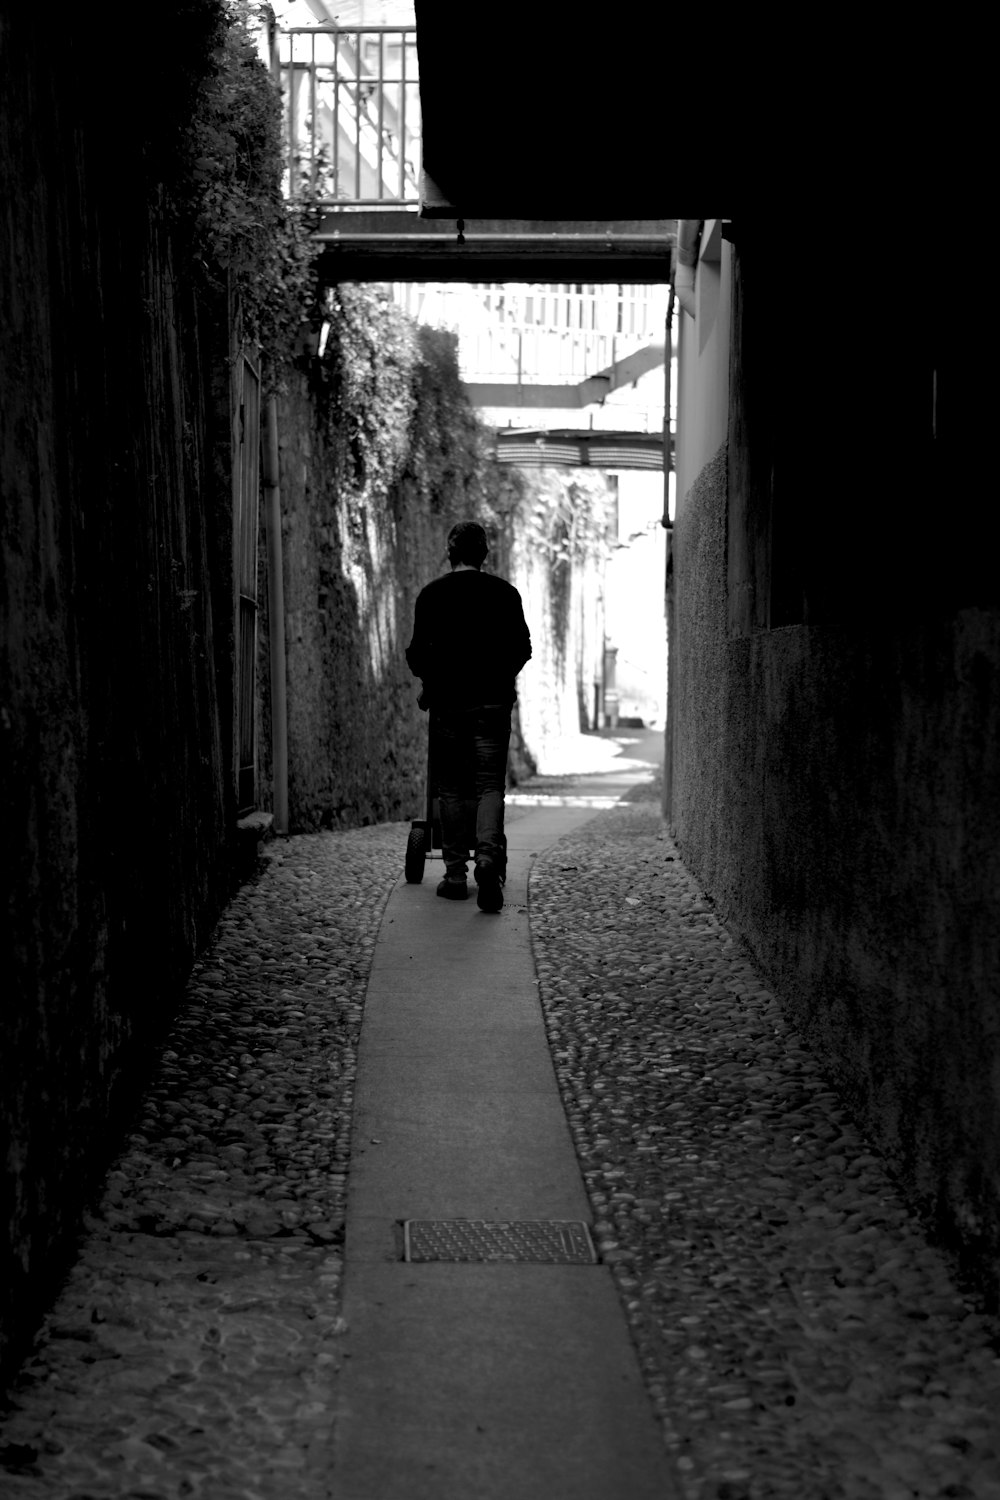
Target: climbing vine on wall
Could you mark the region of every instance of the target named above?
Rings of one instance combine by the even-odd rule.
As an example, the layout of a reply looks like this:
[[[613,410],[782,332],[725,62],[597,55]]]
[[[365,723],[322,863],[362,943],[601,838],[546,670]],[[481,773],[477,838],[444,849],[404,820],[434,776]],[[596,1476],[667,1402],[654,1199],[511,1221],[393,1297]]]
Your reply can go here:
[[[459,378],[457,337],[444,330],[418,328],[420,370],[414,419],[414,442],[411,455],[411,470],[427,497],[431,510],[437,513],[466,512],[488,522],[493,520],[491,488],[486,482],[489,463],[485,430],[477,417]]]
[[[608,489],[599,475],[538,485],[493,459],[487,433],[461,387],[455,335],[413,324],[380,285],[320,286],[311,236],[318,215],[305,198],[292,207],[284,199],[280,95],[259,57],[256,38],[264,7],[249,0],[200,0],[202,31],[210,20],[208,43],[197,63],[192,118],[181,135],[180,162],[172,190],[175,205],[190,227],[193,263],[210,284],[234,289],[246,337],[262,345],[267,387],[279,389],[295,363],[309,371],[319,423],[340,484],[349,495],[352,530],[360,526],[366,505],[391,504],[411,485],[432,514],[477,516],[492,534],[494,566],[507,570],[515,544],[526,546],[546,557],[555,640],[565,640],[572,570],[598,558],[606,540]]]
[[[313,384],[320,425],[332,455],[338,483],[348,485],[361,503],[381,491],[390,503],[412,493],[435,515],[477,517],[491,536],[491,567],[508,574],[515,548],[521,546],[545,557],[560,635],[564,636],[572,570],[606,558],[611,496],[604,476],[595,472],[570,481],[561,470],[522,471],[495,461],[489,433],[470,403],[459,374],[457,340],[452,333],[418,325],[394,304],[384,286],[350,284],[329,288],[324,301],[323,353],[314,363]]]
[[[312,237],[317,215],[307,200],[293,207],[282,196],[281,97],[259,55],[255,35],[263,8],[246,0],[202,0],[202,26],[208,25],[207,46],[190,67],[197,69],[190,120],[180,132],[168,187],[175,216],[188,229],[192,267],[215,290],[228,286],[234,294],[244,336],[264,350],[266,385],[272,390],[303,351],[303,333],[319,327],[320,296]]]
[[[313,363],[311,379],[318,422],[331,462],[331,477],[359,526],[361,509],[374,503],[389,512],[399,505],[417,503],[442,521],[469,515],[481,519],[492,536],[494,560],[502,565],[510,556],[512,518],[523,496],[514,471],[497,464],[490,453],[488,435],[470,403],[460,379],[455,335],[417,324],[393,302],[386,288],[376,285],[345,284],[327,289],[323,306],[322,353]]]
[[[328,288],[323,301],[322,351],[314,362],[311,380],[319,424],[328,446],[338,485],[358,493],[383,491],[397,479],[408,455],[410,427],[415,403],[414,374],[420,359],[414,326],[380,286],[348,284]]]

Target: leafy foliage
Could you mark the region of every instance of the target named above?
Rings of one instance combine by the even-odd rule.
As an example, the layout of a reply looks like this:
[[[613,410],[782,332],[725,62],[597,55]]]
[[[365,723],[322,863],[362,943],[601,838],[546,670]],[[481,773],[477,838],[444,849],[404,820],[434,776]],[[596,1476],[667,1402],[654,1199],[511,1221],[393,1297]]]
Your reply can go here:
[[[462,386],[458,371],[457,337],[452,333],[422,326],[417,331],[420,366],[410,470],[427,497],[432,512],[480,514],[489,510],[487,488],[484,483],[487,464],[486,435]],[[489,513],[481,517],[491,521]]]
[[[413,384],[419,353],[412,323],[379,286],[346,284],[330,288],[324,298],[324,315],[327,335],[322,355],[314,363],[313,388],[319,422],[333,459],[338,483],[354,490],[384,490],[398,478],[407,460],[410,427],[416,399]]]
[[[188,226],[193,264],[211,287],[231,286],[244,336],[264,349],[267,387],[277,386],[302,351],[303,334],[319,327],[320,298],[311,233],[315,227],[315,211],[307,201],[291,207],[282,194],[281,96],[259,56],[252,28],[257,7],[244,0],[205,0],[203,8],[214,20],[196,88],[191,118],[182,132],[178,168],[171,186],[175,213]]]
[[[465,516],[479,518],[490,534],[494,560],[502,570],[509,562],[514,520],[524,492],[515,470],[497,464],[489,450],[488,434],[471,405],[459,376],[456,341],[453,334],[418,325],[393,302],[386,289],[377,285],[344,284],[329,289],[325,298],[326,337],[322,355],[314,361],[312,382],[318,420],[338,489],[352,494],[357,507],[373,502],[397,513],[402,505],[416,505],[443,523]]]
[[[515,542],[540,550],[548,560],[555,602],[568,595],[569,569],[600,552],[606,531],[607,490],[597,476],[540,486],[492,458],[487,433],[470,404],[459,377],[455,336],[414,324],[379,285],[320,286],[312,237],[318,214],[305,196],[290,204],[284,199],[280,95],[257,53],[254,26],[264,8],[247,0],[184,0],[197,8],[205,51],[187,88],[195,100],[191,120],[181,132],[180,167],[171,190],[177,211],[189,226],[194,265],[212,286],[233,288],[245,336],[263,348],[267,388],[280,387],[296,362],[309,369],[317,413],[339,479],[361,502],[381,494],[391,504],[413,487],[432,515],[477,515],[491,532],[495,563],[507,570]],[[322,328],[326,334],[321,356],[314,355]]]

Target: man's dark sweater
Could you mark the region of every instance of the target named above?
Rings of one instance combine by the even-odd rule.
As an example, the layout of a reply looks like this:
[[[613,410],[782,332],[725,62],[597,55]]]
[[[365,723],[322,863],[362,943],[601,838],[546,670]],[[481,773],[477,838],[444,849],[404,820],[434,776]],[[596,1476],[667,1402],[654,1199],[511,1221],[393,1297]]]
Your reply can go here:
[[[518,591],[502,578],[471,568],[460,568],[430,582],[416,600],[413,637],[405,656],[412,673],[423,679],[425,699],[432,708],[469,708],[490,705],[510,707],[516,699],[515,677],[531,655],[531,643]]]

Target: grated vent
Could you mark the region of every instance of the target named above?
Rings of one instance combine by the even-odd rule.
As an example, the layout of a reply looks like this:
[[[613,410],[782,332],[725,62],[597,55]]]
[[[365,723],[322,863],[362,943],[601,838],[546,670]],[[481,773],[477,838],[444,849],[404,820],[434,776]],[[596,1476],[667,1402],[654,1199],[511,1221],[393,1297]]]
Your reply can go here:
[[[596,1264],[597,1257],[587,1225],[581,1221],[485,1221],[459,1219],[455,1220],[404,1220],[404,1260],[410,1262],[518,1262]]]

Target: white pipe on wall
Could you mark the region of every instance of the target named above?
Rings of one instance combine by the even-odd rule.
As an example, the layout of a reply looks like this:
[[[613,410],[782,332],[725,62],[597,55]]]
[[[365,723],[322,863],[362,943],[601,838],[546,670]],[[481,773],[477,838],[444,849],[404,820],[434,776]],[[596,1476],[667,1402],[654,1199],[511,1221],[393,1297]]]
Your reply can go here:
[[[669,513],[670,476],[673,471],[673,457],[671,447],[671,415],[673,398],[672,377],[673,342],[673,314],[676,297],[676,287],[671,285],[666,316],[664,348],[665,355],[664,408],[663,434],[664,450],[663,470],[664,482],[663,508],[661,522],[663,527],[669,529],[672,524]]]
[[[696,316],[695,283],[698,250],[702,221],[679,220],[677,235],[677,261],[674,278],[674,287],[677,299],[683,311],[693,318]]]
[[[283,568],[280,508],[279,456],[276,397],[267,400],[263,471],[268,563],[268,621],[270,656],[274,823],[276,833],[288,833],[288,780],[285,624],[283,590]]]

